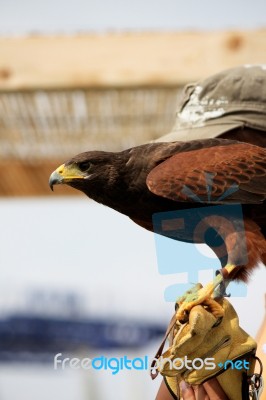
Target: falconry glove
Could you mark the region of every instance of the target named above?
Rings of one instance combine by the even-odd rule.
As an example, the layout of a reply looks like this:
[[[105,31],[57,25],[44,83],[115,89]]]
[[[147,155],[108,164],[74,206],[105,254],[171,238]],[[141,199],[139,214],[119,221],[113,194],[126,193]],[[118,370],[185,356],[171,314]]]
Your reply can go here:
[[[256,394],[251,380],[258,382],[259,377],[254,375],[256,344],[255,340],[240,327],[237,314],[233,307],[228,300],[222,299],[217,301],[212,299],[211,306],[204,304],[196,305],[190,310],[187,321],[181,321],[175,317],[184,300],[185,295],[176,302],[177,310],[171,321],[164,340],[156,355],[151,367],[151,374],[154,379],[159,371],[164,377],[168,388],[175,399],[180,399],[179,385],[181,381],[195,385],[201,384],[211,378],[216,377],[224,391],[230,400],[250,399],[249,391],[254,391],[254,400]],[[223,316],[218,318],[213,302],[217,303],[218,309],[222,308]],[[162,354],[164,343],[168,337],[170,341],[170,347]],[[202,285],[198,284],[192,291],[197,292]],[[191,291],[187,292],[191,296]]]

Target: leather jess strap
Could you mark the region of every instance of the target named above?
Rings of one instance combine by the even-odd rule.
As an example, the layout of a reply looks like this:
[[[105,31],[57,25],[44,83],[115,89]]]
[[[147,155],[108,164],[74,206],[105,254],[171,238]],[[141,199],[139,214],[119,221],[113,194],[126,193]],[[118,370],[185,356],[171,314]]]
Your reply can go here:
[[[153,380],[157,377],[159,373],[158,368],[156,371],[155,368],[154,369],[157,360],[159,359],[162,354],[165,343],[168,337],[175,325],[176,321],[176,314],[174,314],[168,326],[164,337],[158,350],[155,355],[150,367],[150,375]]]

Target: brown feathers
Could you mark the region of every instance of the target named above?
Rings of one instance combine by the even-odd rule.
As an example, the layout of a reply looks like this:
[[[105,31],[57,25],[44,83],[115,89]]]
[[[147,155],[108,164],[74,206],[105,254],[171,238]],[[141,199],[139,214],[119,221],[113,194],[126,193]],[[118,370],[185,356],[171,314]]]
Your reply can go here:
[[[202,202],[215,203],[225,203],[236,202],[244,204],[249,203],[258,203],[264,201],[266,197],[266,149],[244,143],[236,143],[228,146],[220,146],[178,153],[169,158],[151,171],[147,178],[147,184],[149,189],[155,194],[176,201],[191,201],[193,192]],[[228,190],[228,196],[224,195]]]
[[[57,183],[65,183],[83,192],[89,197],[114,209],[126,215],[141,226],[149,230],[153,230],[152,218],[154,213],[210,206],[210,204],[223,204],[242,203],[244,219],[247,257],[245,265],[240,266],[236,277],[245,281],[250,272],[259,261],[266,261],[266,244],[265,240],[266,220],[265,200],[266,196],[266,149],[251,144],[216,138],[186,142],[154,143],[140,146],[117,153],[99,152],[95,151],[79,154],[61,166],[51,175],[50,182],[51,186]],[[218,234],[223,240],[223,245],[228,256],[226,261],[219,251],[212,246],[212,241],[208,242],[222,262],[235,263],[242,248],[234,248],[231,240],[233,231],[227,230],[226,226],[221,226],[214,216],[210,221],[209,226],[213,231],[214,239]],[[177,240],[185,240],[193,243],[194,235],[189,229]],[[202,242],[207,242],[202,235]]]

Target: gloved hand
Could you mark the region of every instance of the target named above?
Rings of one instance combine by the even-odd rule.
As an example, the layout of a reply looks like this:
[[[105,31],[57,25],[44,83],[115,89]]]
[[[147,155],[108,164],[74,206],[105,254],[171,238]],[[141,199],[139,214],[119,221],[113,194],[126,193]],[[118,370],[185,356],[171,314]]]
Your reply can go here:
[[[157,362],[153,363],[153,367],[157,367],[158,371],[165,377],[166,383],[170,391],[178,399],[180,395],[179,390],[179,385],[182,380],[190,384],[200,384],[213,377],[217,377],[217,379],[230,400],[249,399],[248,392],[248,379],[254,374],[256,344],[255,340],[240,328],[238,317],[235,310],[228,300],[222,299],[217,301],[222,308],[224,314],[222,318],[216,317],[212,311],[213,307],[209,307],[205,305],[198,305],[193,307],[189,314],[187,322],[182,323],[173,318],[171,326],[167,334],[170,338],[170,346],[168,350],[161,355],[157,353],[156,358],[158,358]]]

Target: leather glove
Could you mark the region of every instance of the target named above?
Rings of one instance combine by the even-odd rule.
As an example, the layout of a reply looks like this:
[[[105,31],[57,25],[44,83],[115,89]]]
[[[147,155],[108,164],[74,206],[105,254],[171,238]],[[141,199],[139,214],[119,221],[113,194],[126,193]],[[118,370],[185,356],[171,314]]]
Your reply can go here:
[[[175,315],[171,321],[166,337],[170,336],[170,348],[161,355],[165,339],[156,356],[157,361],[152,364],[152,368],[157,368],[156,376],[159,372],[165,377],[166,383],[174,398],[178,399],[180,395],[179,390],[179,383],[183,380],[189,384],[197,385],[202,383],[213,377],[217,377],[217,379],[230,400],[249,399],[248,392],[248,380],[254,374],[256,344],[255,340],[250,336],[239,326],[239,322],[237,314],[233,307],[227,299],[221,299],[216,302],[223,308],[224,314],[222,318],[216,317],[212,311],[212,309],[205,305],[198,305],[193,307],[190,312],[188,317],[188,321],[183,323],[176,320]]]

